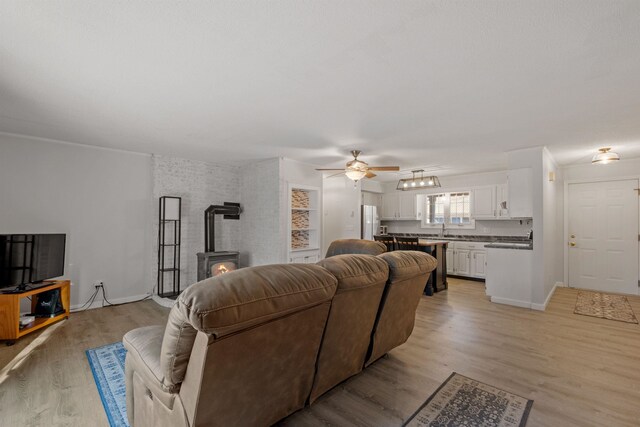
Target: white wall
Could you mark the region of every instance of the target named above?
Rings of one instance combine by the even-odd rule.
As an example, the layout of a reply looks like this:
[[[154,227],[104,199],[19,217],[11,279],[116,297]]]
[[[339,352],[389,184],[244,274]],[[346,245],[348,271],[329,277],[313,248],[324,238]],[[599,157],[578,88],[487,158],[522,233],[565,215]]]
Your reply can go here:
[[[447,191],[452,190],[460,190],[467,189],[470,187],[475,187],[502,184],[507,184],[507,171],[496,171],[494,172],[446,176],[440,177],[441,188],[436,190],[418,190],[412,191],[416,194],[437,192],[439,190],[443,190]],[[383,188],[385,193],[396,191],[398,181],[383,182]]]
[[[353,181],[345,177],[337,176],[339,177],[325,178],[323,182],[323,240],[322,255],[324,255],[330,244],[334,240],[350,238],[360,239],[360,221],[361,187],[359,181],[355,186]]]
[[[562,170],[565,181],[568,182],[574,181],[587,182],[591,180],[630,178],[636,178],[640,177],[640,159],[627,159],[605,165],[581,164],[583,165],[566,166]]]
[[[158,198],[162,196],[178,196],[182,198],[181,278],[182,290],[197,281],[197,252],[204,252],[204,210],[213,204],[221,205],[225,202],[241,203],[239,167],[220,164],[214,164],[178,158],[152,155],[154,237],[152,241],[152,254],[154,261],[151,268],[153,280],[157,280],[157,236],[158,214]],[[226,250],[237,251],[240,247],[240,233],[243,214],[240,220],[225,220],[220,214],[215,217],[215,250],[220,251]],[[165,274],[165,287],[171,284],[170,273]],[[166,254],[167,259],[172,256],[172,248],[167,248]]]
[[[67,233],[65,277],[72,281],[71,296],[72,305],[83,303],[92,295],[95,281],[104,281],[109,300],[121,302],[143,296],[151,291],[154,283],[151,279],[151,256],[153,212],[151,194],[151,161],[148,155],[0,134],[0,233]]]
[[[284,258],[282,248],[285,244],[282,230],[282,202],[280,192],[281,185],[280,170],[280,158],[274,158],[252,164],[242,170],[240,194],[244,211],[241,215],[240,249],[242,265],[249,266],[278,263],[283,262]]]
[[[241,224],[241,248],[243,265],[249,266],[287,262],[288,228],[289,213],[288,200],[288,184],[296,184],[322,188],[322,176],[312,165],[285,158],[274,158],[252,164],[242,169],[241,178],[241,197],[245,210],[242,215]]]
[[[545,148],[542,152],[543,223],[544,247],[543,259],[544,267],[543,285],[544,289],[542,303],[550,295],[555,284],[564,280],[564,261],[563,230],[564,216],[563,212],[564,200],[564,184],[562,171],[558,167],[549,151]],[[555,175],[555,181],[549,181],[549,175],[552,171]]]

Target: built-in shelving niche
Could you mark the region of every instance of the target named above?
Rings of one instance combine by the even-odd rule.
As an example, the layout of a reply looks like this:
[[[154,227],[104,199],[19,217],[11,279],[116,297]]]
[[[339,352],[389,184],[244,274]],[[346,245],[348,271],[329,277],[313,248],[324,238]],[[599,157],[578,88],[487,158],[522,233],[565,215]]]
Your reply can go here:
[[[314,249],[319,249],[319,214],[318,210],[319,202],[319,190],[307,188],[301,188],[291,187],[291,199],[290,251],[296,251]]]

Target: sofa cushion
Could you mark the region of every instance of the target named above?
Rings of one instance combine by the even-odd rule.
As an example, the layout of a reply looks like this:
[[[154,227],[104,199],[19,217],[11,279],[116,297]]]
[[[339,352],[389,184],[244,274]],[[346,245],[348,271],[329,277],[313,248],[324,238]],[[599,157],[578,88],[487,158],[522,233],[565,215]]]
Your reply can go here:
[[[337,281],[329,272],[320,266],[307,264],[276,264],[241,269],[200,282],[188,288],[179,297],[180,309],[195,328],[218,338],[330,300],[336,291]]]
[[[336,293],[339,293],[362,288],[378,284],[381,280],[385,282],[389,274],[389,267],[385,261],[376,257],[369,255],[336,255],[316,263],[325,268],[333,274],[338,280],[338,288]]]
[[[394,251],[378,255],[388,263],[390,271],[389,278],[390,283],[400,281],[414,277],[428,274],[436,268],[437,264],[437,260],[432,256],[424,252],[416,251]]]
[[[336,240],[331,243],[326,254],[326,258],[332,257],[337,255],[350,254],[357,254],[378,255],[384,253],[387,249],[385,245],[381,242],[359,239],[342,239],[340,240]]]

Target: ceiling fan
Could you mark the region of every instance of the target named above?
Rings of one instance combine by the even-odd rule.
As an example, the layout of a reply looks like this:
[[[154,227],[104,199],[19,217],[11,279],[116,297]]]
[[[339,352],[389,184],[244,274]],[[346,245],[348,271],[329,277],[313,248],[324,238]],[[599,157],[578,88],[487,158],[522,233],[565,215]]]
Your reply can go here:
[[[401,169],[397,166],[370,166],[365,162],[358,159],[358,157],[362,152],[358,150],[352,150],[351,153],[353,155],[354,159],[346,163],[345,169],[315,169],[319,171],[341,171],[333,176],[344,174],[355,182],[363,178],[372,178],[377,175],[371,171],[398,171]]]

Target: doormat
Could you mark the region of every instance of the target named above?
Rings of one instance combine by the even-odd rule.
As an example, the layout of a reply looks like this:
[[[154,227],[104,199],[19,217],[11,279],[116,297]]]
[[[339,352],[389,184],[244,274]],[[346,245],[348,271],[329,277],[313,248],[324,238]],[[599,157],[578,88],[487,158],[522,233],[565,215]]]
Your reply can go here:
[[[633,323],[638,324],[638,321],[626,296],[620,295],[607,294],[599,292],[579,291],[578,294],[574,311],[575,314],[601,318],[629,323]]]
[[[403,425],[414,427],[430,426],[434,427],[457,426],[509,427],[521,427],[525,426],[533,401],[461,375],[454,372]]]
[[[86,350],[86,354],[91,368],[98,391],[111,427],[129,427],[126,411],[126,395],[124,363],[125,365],[126,350],[121,342],[117,342],[100,347]]]

